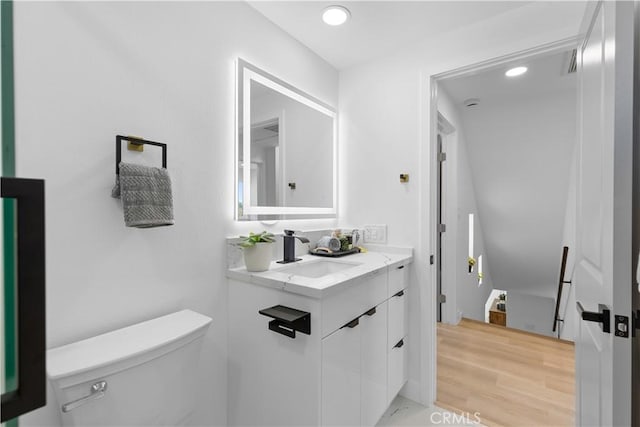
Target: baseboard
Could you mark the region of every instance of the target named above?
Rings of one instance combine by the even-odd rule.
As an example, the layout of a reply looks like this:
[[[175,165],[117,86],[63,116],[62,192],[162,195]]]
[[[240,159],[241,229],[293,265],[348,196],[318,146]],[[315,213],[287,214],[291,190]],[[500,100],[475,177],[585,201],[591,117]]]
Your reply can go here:
[[[498,330],[502,330],[526,335],[542,339],[544,339],[562,343],[570,345],[575,345],[574,341],[571,341],[537,333],[515,328],[488,323],[479,320],[468,318],[463,318],[464,321],[470,322],[483,325]]]
[[[421,402],[421,398],[420,385],[418,381],[412,380],[408,380],[407,382],[400,391],[398,394],[406,398],[422,404],[426,404],[423,402]]]

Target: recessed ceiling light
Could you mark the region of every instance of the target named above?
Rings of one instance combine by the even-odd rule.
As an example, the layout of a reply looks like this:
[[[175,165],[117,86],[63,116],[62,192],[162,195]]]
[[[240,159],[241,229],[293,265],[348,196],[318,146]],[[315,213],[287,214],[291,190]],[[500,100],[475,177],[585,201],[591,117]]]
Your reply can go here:
[[[350,17],[350,13],[348,9],[342,6],[336,5],[325,8],[322,14],[322,18],[325,23],[332,26],[336,26],[344,24]]]
[[[505,75],[509,77],[513,77],[521,75],[527,72],[527,67],[521,66],[513,68],[512,68],[506,71]]]

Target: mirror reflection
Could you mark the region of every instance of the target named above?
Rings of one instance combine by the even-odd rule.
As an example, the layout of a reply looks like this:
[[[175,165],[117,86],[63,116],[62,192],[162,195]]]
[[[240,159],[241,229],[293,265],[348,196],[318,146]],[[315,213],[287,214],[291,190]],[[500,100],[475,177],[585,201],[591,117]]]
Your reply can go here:
[[[239,122],[237,144],[238,161],[237,180],[237,219],[250,219],[277,218],[282,215],[320,215],[335,214],[335,202],[336,172],[335,168],[336,140],[335,112],[303,92],[243,61],[239,63],[238,112]]]

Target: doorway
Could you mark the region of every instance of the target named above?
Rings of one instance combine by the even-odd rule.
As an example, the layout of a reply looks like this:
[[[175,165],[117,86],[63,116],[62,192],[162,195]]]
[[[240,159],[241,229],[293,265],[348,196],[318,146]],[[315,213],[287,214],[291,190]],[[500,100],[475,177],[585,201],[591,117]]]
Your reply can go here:
[[[459,412],[489,411],[492,405],[478,398],[484,389],[496,400],[495,413],[486,413],[484,419],[495,422],[514,422],[501,416],[509,413],[506,402],[513,396],[531,406],[514,406],[515,411],[547,414],[545,418],[522,418],[541,425],[564,423],[574,410],[573,341],[576,312],[571,309],[571,287],[566,288],[559,302],[566,321],[561,327],[562,342],[552,338],[562,247],[575,245],[575,212],[569,208],[575,201],[574,189],[576,129],[575,106],[575,39],[436,77],[438,118],[445,117],[455,130],[434,164],[438,178],[435,192],[437,202],[436,245],[438,294],[445,294],[446,302],[436,301],[439,323],[437,329],[438,368],[437,403]],[[531,349],[548,343],[557,359],[549,362],[563,367],[561,375],[553,378],[529,356],[538,353]],[[554,395],[561,405],[550,404],[551,410],[523,394],[526,382],[532,382],[528,389],[540,396]],[[484,318],[491,318],[485,307],[491,302],[500,316],[505,326],[488,325]],[[545,378],[559,386],[550,391],[535,384],[535,378]],[[528,72],[512,78],[504,73],[517,66],[528,66]],[[434,148],[439,153],[442,146],[442,135],[438,132]],[[452,395],[446,386],[456,382],[456,394]],[[522,353],[510,361],[507,355],[516,355],[518,345]],[[490,302],[493,289],[506,290],[497,294]],[[517,376],[528,371],[534,373],[531,378]],[[463,381],[467,379],[486,380],[475,383]],[[460,345],[467,350],[461,357]]]

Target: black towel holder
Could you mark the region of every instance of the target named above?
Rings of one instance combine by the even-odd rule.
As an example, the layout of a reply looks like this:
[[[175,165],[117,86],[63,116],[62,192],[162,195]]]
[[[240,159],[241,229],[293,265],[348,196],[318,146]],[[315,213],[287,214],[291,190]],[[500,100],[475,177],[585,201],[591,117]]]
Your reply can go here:
[[[300,332],[307,335],[311,335],[310,313],[281,305],[277,305],[272,307],[260,310],[258,313],[265,316],[272,318],[268,325],[268,329],[275,332],[292,338],[296,338],[296,331]]]
[[[134,145],[150,145],[162,147],[162,167],[166,169],[167,167],[167,144],[147,140],[140,138],[129,136],[116,135],[116,175],[119,175],[119,165],[121,161],[122,155],[122,141],[127,141]]]

